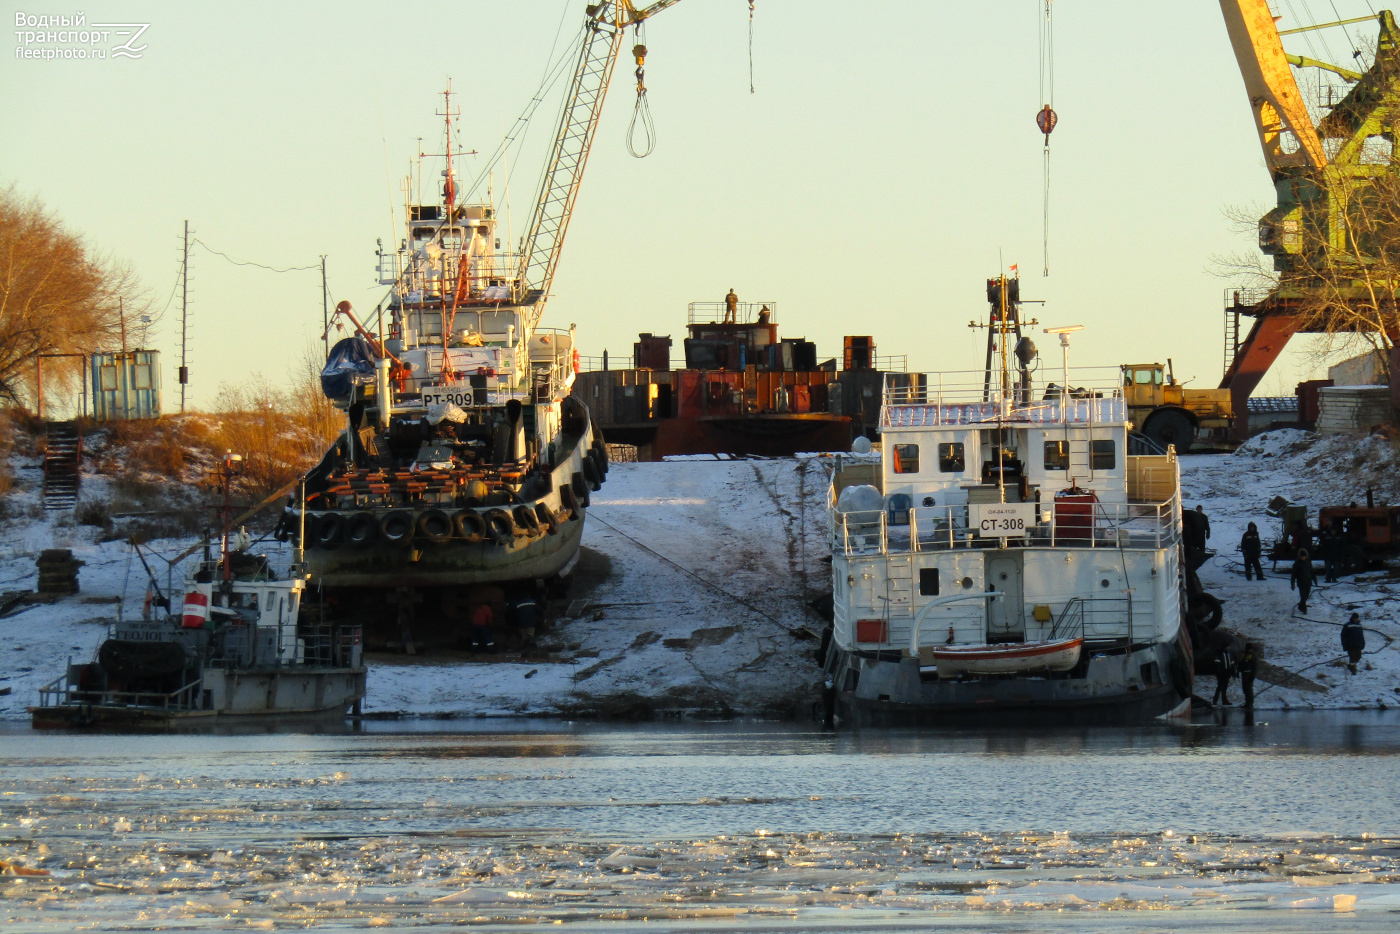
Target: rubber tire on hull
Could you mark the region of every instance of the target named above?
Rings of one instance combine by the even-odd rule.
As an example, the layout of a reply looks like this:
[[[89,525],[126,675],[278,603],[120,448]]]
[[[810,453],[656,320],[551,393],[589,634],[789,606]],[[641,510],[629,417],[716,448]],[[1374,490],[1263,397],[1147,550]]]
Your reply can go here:
[[[561,432],[566,435],[577,437],[581,437],[588,426],[588,414],[585,406],[572,395],[564,399],[561,405]]]
[[[595,491],[601,489],[601,479],[594,459],[593,452],[589,451],[585,455],[582,462],[582,473],[586,482],[591,490]]]
[[[451,517],[444,511],[440,509],[430,509],[421,514],[417,520],[417,533],[433,544],[441,545],[450,542],[454,527]]]
[[[345,540],[354,547],[368,547],[377,541],[379,537],[379,521],[369,512],[360,512],[352,515],[346,523]]]
[[[544,503],[538,503],[535,508],[536,515],[541,527],[546,528],[548,535],[557,535],[559,531],[559,525],[557,515]]]
[[[510,541],[514,537],[515,523],[509,511],[498,507],[488,510],[484,515],[489,533],[493,539],[499,543]]]
[[[1183,455],[1189,452],[1194,441],[1196,428],[1187,414],[1179,409],[1165,409],[1157,412],[1150,416],[1144,426],[1144,433],[1165,450],[1169,444],[1175,446],[1177,455]]]
[[[579,509],[578,498],[571,484],[566,484],[561,487],[560,492],[561,506],[570,512],[570,520],[575,520],[579,518]]]
[[[486,523],[479,511],[472,509],[461,509],[455,515],[453,521],[454,529],[458,537],[471,542],[478,542],[486,538],[488,531]]]
[[[572,491],[577,499],[581,500],[585,498],[589,491],[588,482],[581,471],[577,471],[572,474],[571,483]]]
[[[540,526],[538,518],[533,507],[525,504],[519,504],[512,509],[512,517],[515,523],[518,534],[532,536],[538,533]]]
[[[1188,595],[1188,607],[1195,618],[1210,631],[1217,628],[1223,619],[1223,607],[1221,601],[1213,595],[1204,593]]]
[[[610,468],[606,445],[600,438],[600,434],[595,430],[595,438],[592,449],[595,454],[596,460],[605,478]]]
[[[314,542],[316,546],[328,550],[337,548],[343,542],[346,526],[346,517],[340,513],[325,513],[318,522]]]
[[[389,545],[403,545],[412,540],[415,524],[413,514],[406,510],[392,510],[384,515],[380,521],[380,535]]]

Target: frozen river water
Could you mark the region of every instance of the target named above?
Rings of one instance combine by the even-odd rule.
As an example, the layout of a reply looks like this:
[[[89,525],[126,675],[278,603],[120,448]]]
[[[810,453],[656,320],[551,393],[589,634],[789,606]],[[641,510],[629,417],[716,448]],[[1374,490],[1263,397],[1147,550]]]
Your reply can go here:
[[[0,726],[0,858],[52,872],[51,876],[0,876],[0,927],[9,932],[74,930],[218,930],[443,926],[518,930],[555,922],[589,931],[647,926],[669,930],[1188,930],[1394,930],[1400,926],[1400,717],[1382,712],[1272,713],[1247,726],[1237,710],[1223,723],[1061,732],[834,732],[780,724],[608,726],[512,721],[372,724],[364,733],[152,736],[37,735],[18,725]]]

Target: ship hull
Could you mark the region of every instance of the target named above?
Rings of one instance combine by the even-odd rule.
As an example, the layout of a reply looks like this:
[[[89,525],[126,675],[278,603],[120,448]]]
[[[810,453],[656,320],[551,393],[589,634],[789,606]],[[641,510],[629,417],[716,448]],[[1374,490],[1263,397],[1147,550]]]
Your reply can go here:
[[[169,703],[126,703],[103,692],[69,691],[65,702],[29,708],[34,729],[107,728],[132,728],[155,729],[212,724],[310,722],[343,719],[366,692],[366,668],[285,668],[245,669],[212,668],[203,670],[198,691],[187,695],[200,706],[182,705],[176,697]]]
[[[361,549],[346,545],[333,550],[315,549],[306,552],[307,566],[313,580],[327,588],[356,587],[386,588],[407,587],[454,587],[551,578],[565,569],[578,552],[585,520],[581,514],[578,518],[559,523],[558,533],[503,543],[451,541],[440,545],[412,542],[406,545],[375,544]]]
[[[1173,643],[1158,643],[1115,654],[1093,654],[1080,677],[970,677],[958,680],[939,679],[930,673],[921,673],[918,659],[870,652],[855,653],[831,646],[826,668],[833,686],[828,701],[837,720],[845,725],[892,725],[953,727],[965,725],[1050,725],[1129,724],[1145,722],[1174,713],[1189,698],[1190,681],[1175,676],[1177,661]],[[1147,671],[1156,671],[1162,678],[1143,677]]]

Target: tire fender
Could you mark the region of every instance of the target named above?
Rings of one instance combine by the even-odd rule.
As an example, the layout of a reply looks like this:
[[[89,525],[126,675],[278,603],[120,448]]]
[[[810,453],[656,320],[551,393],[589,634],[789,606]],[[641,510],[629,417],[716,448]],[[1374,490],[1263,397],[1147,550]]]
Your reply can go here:
[[[474,509],[461,509],[453,516],[453,527],[457,536],[469,542],[479,542],[487,537],[487,525],[480,512]]]
[[[333,549],[338,547],[344,539],[346,519],[343,513],[331,512],[323,515],[317,525],[315,538],[313,540],[317,546],[326,549]]]
[[[348,543],[355,547],[367,547],[378,540],[380,532],[378,520],[369,512],[359,512],[351,516],[346,525],[345,538]]]
[[[488,533],[497,543],[509,541],[513,538],[515,530],[515,523],[509,511],[499,507],[495,507],[485,511],[484,518],[488,529]]]
[[[440,509],[429,509],[418,516],[416,524],[416,532],[434,544],[446,544],[451,538],[454,527],[451,517],[444,511]]]
[[[412,540],[415,527],[415,523],[413,513],[407,510],[393,510],[388,512],[381,518],[379,529],[381,537],[390,544],[406,544]]]

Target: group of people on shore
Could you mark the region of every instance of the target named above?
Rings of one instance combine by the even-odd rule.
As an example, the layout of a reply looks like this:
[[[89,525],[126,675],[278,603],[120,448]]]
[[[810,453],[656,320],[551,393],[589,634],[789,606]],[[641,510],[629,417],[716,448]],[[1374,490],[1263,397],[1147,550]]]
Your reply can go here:
[[[1244,642],[1242,650],[1237,643],[1222,641],[1214,659],[1217,675],[1217,684],[1212,704],[1229,706],[1228,689],[1230,679],[1238,675],[1244,696],[1244,709],[1253,709],[1254,687],[1262,646],[1255,642]],[[1298,547],[1290,571],[1290,589],[1299,592],[1297,611],[1306,614],[1315,579],[1312,556],[1307,547]],[[1244,564],[1244,576],[1247,581],[1264,580],[1262,564],[1263,544],[1257,524],[1250,521],[1239,545]],[[1354,675],[1365,650],[1365,632],[1358,613],[1352,613],[1347,623],[1342,626],[1340,638],[1342,648],[1348,657],[1347,668]],[[1324,580],[1329,583],[1337,581],[1341,544],[1331,527],[1326,525],[1320,534],[1321,547],[1319,551],[1325,562]],[[1210,536],[1209,523],[1202,506],[1197,505],[1194,526],[1202,530],[1206,539]]]

